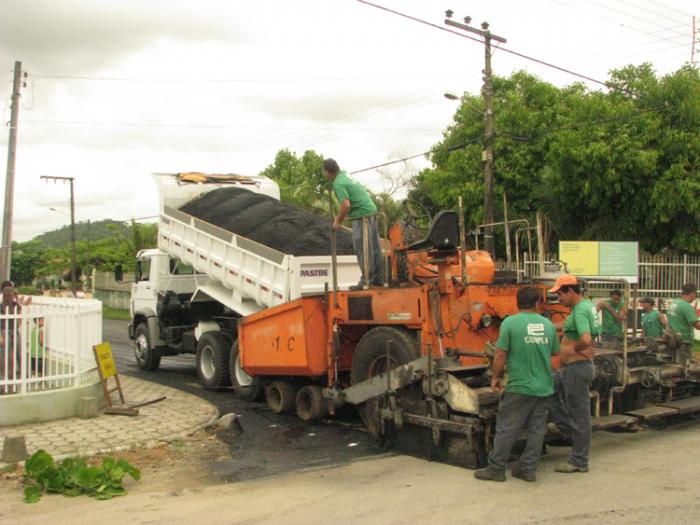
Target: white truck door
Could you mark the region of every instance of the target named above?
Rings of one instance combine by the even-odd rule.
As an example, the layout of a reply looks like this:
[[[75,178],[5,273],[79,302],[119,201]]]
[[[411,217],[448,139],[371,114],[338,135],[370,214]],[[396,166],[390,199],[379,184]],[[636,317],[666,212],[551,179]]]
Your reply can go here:
[[[145,256],[138,259],[136,263],[135,276],[134,282],[132,286],[131,300],[132,316],[134,312],[141,311],[148,309],[155,312],[156,302],[156,295],[157,261],[158,257]]]

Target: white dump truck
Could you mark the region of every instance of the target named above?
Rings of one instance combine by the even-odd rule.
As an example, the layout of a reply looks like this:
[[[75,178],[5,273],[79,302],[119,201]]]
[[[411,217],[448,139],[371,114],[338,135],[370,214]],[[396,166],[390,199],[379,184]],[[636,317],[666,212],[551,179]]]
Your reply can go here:
[[[271,179],[260,176],[249,177],[234,175],[174,174],[154,174],[160,197],[158,248],[145,250],[138,253],[130,303],[131,321],[128,334],[134,340],[135,356],[139,369],[157,371],[162,357],[195,352],[198,376],[205,387],[215,388],[233,385],[242,397],[255,397],[258,393],[257,382],[242,369],[238,355],[237,334],[238,319],[267,308],[285,303],[304,296],[323,294],[332,284],[331,255],[297,256],[281,252],[190,215],[180,210],[182,206],[208,192],[226,187],[241,187],[279,200],[279,187]],[[360,273],[356,258],[352,255],[338,255],[337,260],[338,287],[346,287],[359,281]]]

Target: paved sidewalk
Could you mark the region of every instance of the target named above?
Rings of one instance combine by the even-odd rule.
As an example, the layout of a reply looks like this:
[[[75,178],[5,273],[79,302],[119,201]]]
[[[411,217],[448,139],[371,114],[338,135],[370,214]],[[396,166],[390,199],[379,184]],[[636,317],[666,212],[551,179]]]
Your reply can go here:
[[[165,396],[165,400],[139,408],[139,415],[133,417],[101,414],[96,418],[90,419],[71,418],[5,427],[0,427],[0,454],[5,436],[24,436],[29,455],[42,448],[56,458],[74,455],[91,455],[102,452],[113,452],[134,447],[149,447],[160,441],[166,441],[185,436],[214,422],[218,416],[218,409],[208,402],[196,396],[162,385],[126,376],[119,376],[127,403],[135,403]],[[116,391],[113,396],[118,398]]]

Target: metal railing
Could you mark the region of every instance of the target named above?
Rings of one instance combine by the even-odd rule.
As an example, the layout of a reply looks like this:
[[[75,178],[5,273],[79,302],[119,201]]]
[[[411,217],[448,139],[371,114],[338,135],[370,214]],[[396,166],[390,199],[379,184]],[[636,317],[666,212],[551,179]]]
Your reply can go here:
[[[694,255],[651,255],[641,254],[639,258],[637,275],[639,280],[636,289],[636,294],[639,298],[646,296],[665,299],[674,298],[678,296],[683,285],[690,282],[700,286],[700,256]],[[537,275],[540,261],[528,259],[526,252],[519,266],[512,262],[508,264],[501,262],[497,264],[497,269],[508,269],[517,271],[526,278],[531,278]],[[611,288],[610,283],[593,283],[588,291],[590,296],[607,296]],[[553,260],[557,258],[554,254],[546,260]]]
[[[100,301],[68,298],[34,297],[31,304],[12,308],[6,313],[0,313],[0,395],[18,395],[40,391],[68,388],[99,382],[92,346],[102,341],[102,306]]]

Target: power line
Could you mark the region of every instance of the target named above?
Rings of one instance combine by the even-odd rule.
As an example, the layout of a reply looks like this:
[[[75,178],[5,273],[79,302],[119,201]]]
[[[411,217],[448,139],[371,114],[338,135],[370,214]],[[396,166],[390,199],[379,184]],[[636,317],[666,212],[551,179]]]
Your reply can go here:
[[[658,40],[663,41],[670,41],[677,44],[676,41],[658,36],[654,36],[653,33],[646,30],[637,28],[628,24],[622,23],[617,20],[615,20],[601,16],[599,14],[588,11],[577,6],[570,5],[559,0],[551,0],[551,1],[567,8],[579,11],[598,19],[607,21],[625,28],[633,30],[645,35],[652,36]],[[604,7],[604,4],[598,4]]]
[[[192,78],[175,78],[165,79],[134,77],[111,77],[46,74],[31,74],[36,80],[47,79],[74,80],[92,81],[113,82],[154,83],[210,83],[214,84],[237,83],[313,83],[335,81],[341,82],[354,81],[388,80],[398,78],[432,78],[436,72],[428,74],[402,74],[367,76],[340,77],[275,78],[206,79]],[[443,74],[454,74],[453,71],[437,72]]]
[[[664,18],[671,21],[675,23],[680,23],[680,21],[674,18],[670,17],[658,12],[647,9],[642,6],[626,0],[616,0],[619,2],[651,14],[657,17]]]
[[[419,18],[408,15],[370,2],[366,0],[356,0],[356,1],[367,5],[408,19],[461,37],[481,43],[481,40],[459,32],[451,30],[446,28]],[[573,71],[529,56],[501,46],[497,48],[502,51],[519,57],[560,71],[589,81],[607,87],[607,83]]]
[[[440,131],[440,129],[416,128],[371,128],[367,127],[361,128],[325,127],[310,127],[306,128],[298,127],[247,126],[231,125],[199,124],[177,124],[167,123],[163,124],[153,123],[121,122],[65,120],[33,119],[24,119],[24,123],[54,124],[61,125],[109,126],[118,127],[138,127],[171,128],[238,129],[272,130],[313,131],[362,131],[391,132],[415,132]]]
[[[690,15],[684,12],[682,12],[669,6],[665,4],[660,3],[653,0],[647,0],[649,3],[654,4],[660,7],[662,7],[670,11],[672,11],[687,17],[692,17],[692,15]]]

